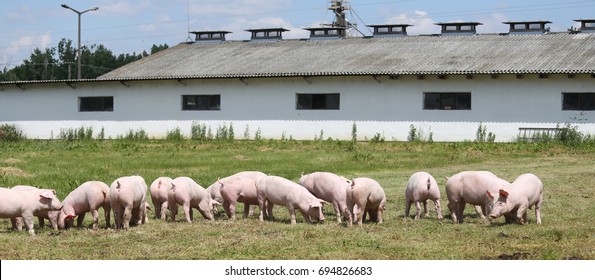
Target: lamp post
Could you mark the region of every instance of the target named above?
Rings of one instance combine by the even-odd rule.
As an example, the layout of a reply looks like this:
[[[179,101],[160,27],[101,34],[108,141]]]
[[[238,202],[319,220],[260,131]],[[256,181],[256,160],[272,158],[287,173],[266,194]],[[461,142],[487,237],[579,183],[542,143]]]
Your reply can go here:
[[[77,74],[77,79],[81,79],[81,15],[87,12],[92,11],[96,11],[100,8],[99,7],[95,7],[85,10],[81,12],[78,11],[65,4],[61,4],[61,7],[72,10],[73,11],[78,14],[78,38],[77,59],[77,69],[78,67]]]

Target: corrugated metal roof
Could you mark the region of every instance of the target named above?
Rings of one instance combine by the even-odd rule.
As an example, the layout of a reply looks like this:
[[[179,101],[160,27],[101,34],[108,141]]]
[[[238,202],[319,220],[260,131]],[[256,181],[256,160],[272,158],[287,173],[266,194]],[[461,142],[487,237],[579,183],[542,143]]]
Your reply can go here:
[[[484,34],[469,36],[409,36],[389,38],[347,38],[336,40],[285,40],[269,42],[229,41],[216,44],[180,44],[119,68],[95,79],[69,80],[65,82],[87,82],[137,80],[272,77],[316,76],[404,75],[516,74],[595,74],[595,33],[550,33],[546,34],[516,35]],[[1,84],[43,83],[56,81],[16,81]]]
[[[103,75],[98,79],[135,80],[141,79],[194,78],[220,78],[300,76],[371,75],[458,74],[520,74],[541,73],[545,74],[566,73],[595,73],[595,34],[552,33],[536,35],[510,35],[488,34],[469,36],[411,36],[392,38],[350,38],[338,40],[285,40],[277,42],[260,42],[230,41],[219,44],[182,44],[150,56]]]

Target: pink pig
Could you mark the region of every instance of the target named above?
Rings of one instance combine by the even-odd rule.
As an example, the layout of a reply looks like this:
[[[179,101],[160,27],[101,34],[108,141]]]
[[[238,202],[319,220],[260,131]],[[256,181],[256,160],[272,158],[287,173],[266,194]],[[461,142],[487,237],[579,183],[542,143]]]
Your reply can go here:
[[[527,209],[535,205],[536,224],[541,224],[541,206],[543,202],[543,185],[540,179],[533,174],[528,173],[521,175],[513,182],[509,188],[500,189],[498,193],[486,192],[487,197],[493,200],[493,207],[489,217],[495,219],[503,215],[513,215],[519,224],[523,224],[527,223]]]
[[[370,214],[370,220],[374,221],[380,224],[383,222],[382,213],[385,210],[386,198],[385,192],[378,182],[370,178],[360,177],[361,178],[356,178],[351,181],[351,187],[347,189],[346,193],[347,203],[347,209],[344,209],[345,213],[351,213],[351,218],[349,218],[347,226],[351,227],[354,220],[361,226],[364,219],[366,219],[366,214]]]
[[[38,217],[39,225],[42,229],[45,225],[45,219],[49,220],[51,225],[54,230],[58,230],[58,219],[59,211],[42,211],[35,215]],[[10,219],[13,225],[13,229],[17,229],[18,231],[22,231],[22,218],[18,217],[20,218],[16,218]],[[39,188],[31,186],[22,185],[18,185],[12,188],[13,190],[28,191],[35,190],[39,190]]]
[[[168,206],[171,216],[171,221],[174,222],[178,209],[178,205],[182,206],[184,211],[186,220],[191,223],[193,219],[192,208],[196,208],[206,220],[214,220],[212,212],[214,205],[218,205],[219,203],[212,199],[206,190],[192,179],[188,177],[178,177],[173,180],[171,184],[172,185],[168,191]]]
[[[501,188],[509,187],[509,182],[498,177],[490,171],[465,171],[456,174],[447,179],[445,189],[448,200],[448,205],[453,223],[463,223],[464,218],[463,213],[467,203],[474,205],[477,212],[481,218],[485,218],[484,213],[488,214],[490,208],[485,199],[486,191],[496,192]]]
[[[153,205],[154,205],[156,217],[164,221],[166,220],[166,213],[168,205],[167,201],[168,197],[168,190],[171,186],[172,178],[168,177],[159,177],[151,184],[150,189],[150,193]]]
[[[59,213],[58,222],[59,229],[67,229],[72,227],[75,218],[78,214],[77,227],[81,229],[86,212],[91,212],[93,219],[93,229],[96,230],[98,229],[99,214],[98,209],[103,208],[107,228],[110,228],[110,212],[111,210],[109,194],[110,190],[108,185],[99,181],[89,181],[82,184],[70,193],[62,202],[64,207],[62,209]]]
[[[128,230],[131,223],[140,225],[148,222],[146,212],[148,204],[146,201],[147,186],[145,180],[139,176],[130,176],[126,177],[122,177],[117,179],[111,184],[109,193],[110,201],[110,205],[113,211],[116,229],[123,229]]]
[[[314,220],[323,222],[324,218],[322,211],[322,202],[300,185],[294,182],[284,178],[276,176],[268,176],[258,181],[256,185],[260,210],[259,220],[263,222],[266,215],[271,221],[273,218],[273,205],[282,205],[288,208],[291,220],[291,224],[296,224],[296,216],[295,212],[296,208],[300,211],[306,221],[311,222]]]
[[[39,189],[27,191],[22,191],[4,188],[0,188],[0,218],[13,218],[22,217],[30,235],[33,236],[35,235],[33,224],[33,217],[44,211],[56,211],[61,209],[62,205],[56,195],[56,191],[49,189]]]
[[[212,184],[206,189],[209,194],[213,200],[217,201],[218,203],[223,204],[224,200],[220,193],[221,183],[225,183],[227,180],[231,180],[239,178],[245,178],[243,177],[251,178],[256,183],[261,179],[267,176],[267,175],[261,172],[257,171],[241,171],[226,177],[219,179]],[[217,208],[213,206],[213,213],[216,214],[217,212]],[[250,215],[252,211],[252,208],[250,208]]]
[[[299,184],[306,188],[309,192],[313,194],[318,198],[328,202],[332,203],[336,216],[337,223],[342,223],[342,215],[348,219],[349,215],[343,211],[347,208],[346,193],[347,188],[350,188],[351,182],[347,179],[341,176],[328,172],[315,172],[308,174],[302,174],[299,180]]]
[[[420,202],[423,202],[424,212],[425,217],[429,217],[429,210],[427,206],[427,200],[432,200],[434,203],[438,220],[442,220],[441,206],[440,201],[440,191],[437,183],[433,176],[426,172],[415,172],[410,178],[407,184],[405,192],[406,203],[405,204],[405,217],[408,217],[410,209],[412,203],[415,203],[416,211],[415,220],[419,219],[421,210]]]
[[[243,217],[247,219],[250,209],[250,205],[258,205],[256,183],[254,179],[249,177],[236,177],[225,181],[225,183],[220,181],[221,186],[220,191],[222,197],[224,201],[223,206],[227,215],[231,220],[235,219],[235,209],[238,202],[244,203]]]

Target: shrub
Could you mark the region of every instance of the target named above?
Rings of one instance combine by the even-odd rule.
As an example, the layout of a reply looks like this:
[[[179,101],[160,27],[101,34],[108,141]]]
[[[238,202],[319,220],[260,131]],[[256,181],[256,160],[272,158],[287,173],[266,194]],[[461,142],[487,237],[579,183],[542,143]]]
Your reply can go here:
[[[354,122],[352,126],[352,130],[351,134],[352,138],[352,142],[356,142],[357,140],[357,126],[355,122]]]
[[[0,141],[9,142],[14,142],[22,140],[26,139],[25,138],[20,130],[17,129],[15,125],[11,125],[5,124],[0,126]]]
[[[574,125],[574,127],[569,124],[566,124],[565,126],[561,128],[558,124],[556,128],[560,128],[560,131],[556,134],[555,138],[556,140],[564,145],[569,146],[576,146],[583,142],[585,138],[582,133],[578,131],[578,127]]]
[[[476,137],[475,142],[481,142],[479,143],[486,142],[494,142],[495,140],[496,135],[491,132],[487,132],[486,126],[481,123],[480,123],[478,128],[476,132]]]
[[[172,140],[177,141],[184,140],[184,136],[183,136],[179,127],[176,127],[176,128],[172,130],[167,132],[166,137],[167,140]]]
[[[74,128],[60,129],[60,133],[58,136],[59,139],[68,141],[85,140],[92,140],[93,138],[92,133],[93,135],[93,131],[92,127],[84,128],[86,127],[82,126],[79,128]]]
[[[207,129],[205,124],[201,124],[197,122],[193,122],[191,128],[191,139],[194,140],[206,140],[207,138]]]

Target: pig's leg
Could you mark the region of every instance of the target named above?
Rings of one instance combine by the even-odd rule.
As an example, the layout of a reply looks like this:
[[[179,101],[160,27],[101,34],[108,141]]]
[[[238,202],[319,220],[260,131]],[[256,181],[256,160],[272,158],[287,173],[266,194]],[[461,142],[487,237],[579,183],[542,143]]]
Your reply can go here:
[[[435,199],[437,200],[434,200],[435,209],[436,211],[438,220],[442,220],[443,219],[442,212],[441,204],[439,199]]]
[[[230,205],[231,204],[228,200],[224,200],[223,205],[224,210],[228,218],[231,219],[232,214],[231,216]]]
[[[458,201],[457,214],[458,223],[463,223],[464,221],[464,215],[463,215],[466,204],[467,203],[463,200]]]
[[[405,217],[403,218],[408,218],[409,216],[409,214],[412,202],[409,198],[406,198],[405,207]]]
[[[229,213],[228,217],[230,217],[230,219],[235,220],[235,216],[236,206],[237,202],[233,201],[230,201],[229,206]]]
[[[192,218],[191,216],[192,210],[190,206],[190,202],[185,202],[183,205],[183,211],[184,211],[187,222],[191,223],[192,222]]]
[[[295,209],[293,206],[288,206],[288,209],[290,216],[292,226],[294,224],[296,224],[296,220]]]
[[[416,212],[415,216],[415,220],[421,219],[420,218],[421,213],[421,208],[420,203],[421,202],[417,201],[415,203]]]
[[[449,200],[447,206],[451,214],[451,218],[453,223],[458,223],[457,211],[458,207],[457,205]]]
[[[259,199],[259,211],[260,209],[259,217],[259,221],[264,221],[266,209],[265,202],[263,200]]]
[[[104,211],[104,217],[106,224],[106,228],[110,228],[111,225],[110,220],[110,216],[111,206],[110,208],[109,204],[104,204],[104,206],[102,207]]]
[[[424,212],[424,216],[425,218],[429,217],[428,201],[426,199],[423,203]]]
[[[485,219],[484,213],[486,213],[485,206],[486,205],[481,206],[479,205],[475,205],[474,208],[477,214],[478,214],[480,218]]]
[[[338,223],[341,223],[342,222],[341,215],[340,207],[338,203],[336,202],[334,202],[333,205],[334,210],[336,214],[336,219]]]
[[[39,226],[40,228],[44,228],[45,226],[45,222],[43,217],[38,217]]]
[[[376,219],[378,224],[382,224],[383,222],[382,213],[384,209],[384,208],[382,205],[378,207],[376,214]]]
[[[160,218],[162,221],[166,221],[167,209],[167,201],[165,202],[163,202],[160,207],[161,209],[160,214]],[[160,206],[156,206],[156,210],[158,207]]]
[[[99,213],[97,209],[95,209],[90,211],[93,219],[93,230],[98,230],[99,217]]]
[[[30,235],[33,236],[35,236],[33,220],[33,215],[23,215],[22,219],[26,226]]]
[[[123,226],[124,230],[128,230],[130,225],[130,221],[132,217],[132,210],[131,206],[127,206],[124,208],[123,215]]]
[[[541,224],[541,207],[543,199],[543,195],[540,195],[539,199],[535,205],[535,209],[536,221],[537,224]]]
[[[249,217],[247,216],[249,216],[252,209],[251,210],[251,205],[247,203],[244,203],[243,218],[245,219]]]
[[[269,201],[266,201],[266,206],[268,219],[272,221],[274,220],[273,212],[273,208],[274,204]]]
[[[82,227],[85,215],[85,213],[83,213],[79,215],[77,219],[77,228],[81,229],[80,228]]]

